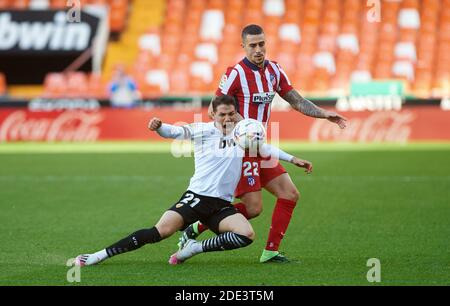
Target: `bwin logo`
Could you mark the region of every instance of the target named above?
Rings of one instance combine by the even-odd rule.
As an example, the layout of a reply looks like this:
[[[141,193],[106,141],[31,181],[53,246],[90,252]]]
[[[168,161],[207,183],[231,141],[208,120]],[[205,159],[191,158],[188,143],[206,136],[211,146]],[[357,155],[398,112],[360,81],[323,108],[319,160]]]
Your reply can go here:
[[[233,139],[221,139],[220,143],[219,144],[219,149],[223,149],[227,147],[237,146],[236,145],[236,144]]]
[[[43,50],[47,48],[51,50],[83,50],[87,49],[89,43],[89,39],[91,35],[91,29],[89,25],[85,23],[67,23],[65,12],[59,12],[55,14],[53,22],[29,22],[19,21],[21,22],[12,21],[11,14],[7,12],[0,14],[0,50],[8,50],[16,47],[22,50]]]
[[[267,93],[262,93],[254,94],[253,97],[253,102],[256,103],[271,103],[275,96],[275,93],[271,92],[265,92]]]

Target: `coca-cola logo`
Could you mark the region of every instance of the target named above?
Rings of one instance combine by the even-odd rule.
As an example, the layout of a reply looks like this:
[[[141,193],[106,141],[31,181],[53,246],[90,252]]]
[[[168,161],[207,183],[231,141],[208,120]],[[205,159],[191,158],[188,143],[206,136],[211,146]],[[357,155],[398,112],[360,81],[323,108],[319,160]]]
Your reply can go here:
[[[59,114],[53,118],[36,118],[26,117],[31,114],[24,111],[15,111],[5,118],[0,127],[0,141],[64,141],[68,142],[87,141],[95,141],[99,138],[100,130],[97,125],[103,120],[103,116],[97,112],[67,111]]]
[[[403,112],[378,112],[370,114],[368,118],[354,118],[349,121],[347,128],[342,130],[325,120],[316,120],[310,130],[309,139],[314,142],[323,141],[367,142],[394,142],[405,143],[409,140],[411,133],[411,124],[415,118],[415,114],[405,111]]]

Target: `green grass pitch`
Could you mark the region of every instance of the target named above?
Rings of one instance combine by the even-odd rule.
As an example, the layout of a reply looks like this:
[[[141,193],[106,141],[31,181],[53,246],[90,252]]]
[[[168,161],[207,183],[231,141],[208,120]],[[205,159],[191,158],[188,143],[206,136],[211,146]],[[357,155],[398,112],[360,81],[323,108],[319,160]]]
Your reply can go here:
[[[374,285],[366,280],[368,258],[378,258],[381,263],[381,285],[450,285],[450,144],[382,145],[336,145],[284,144],[284,148],[314,163],[314,173],[308,176],[300,169],[285,165],[302,196],[280,249],[297,262],[283,265],[257,263],[266,240],[275,198],[264,191],[264,213],[251,221],[257,235],[257,241],[247,248],[226,252],[202,254],[179,266],[170,266],[167,262],[169,255],[176,250],[178,234],[155,245],[148,245],[134,252],[118,256],[99,265],[81,269],[80,285]],[[74,285],[67,281],[67,260],[81,253],[97,251],[138,229],[154,225],[164,211],[176,201],[185,190],[193,170],[193,159],[174,158],[167,152],[168,144],[116,143],[86,145],[52,144],[0,144],[0,285]]]

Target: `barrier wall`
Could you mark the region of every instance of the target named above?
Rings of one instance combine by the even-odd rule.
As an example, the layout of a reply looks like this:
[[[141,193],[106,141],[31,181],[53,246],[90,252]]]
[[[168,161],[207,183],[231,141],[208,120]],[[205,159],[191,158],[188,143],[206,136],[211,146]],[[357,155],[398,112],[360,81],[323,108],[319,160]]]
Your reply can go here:
[[[208,121],[205,108],[195,112],[191,110],[187,111],[165,108],[149,110],[139,109],[132,109],[126,110],[120,109],[102,108],[90,111],[86,110],[45,111],[31,111],[25,108],[0,108],[0,142],[23,141],[64,141],[73,142],[77,141],[144,140],[161,140],[158,134],[147,131],[147,124],[149,119],[155,116],[168,123],[182,122],[189,123],[196,121]],[[325,141],[376,142],[394,142],[405,143],[411,141],[450,141],[450,111],[444,111],[438,106],[418,106],[405,108],[399,111],[361,112],[347,112],[341,113],[349,119],[348,127],[344,130],[339,129],[336,125],[325,120],[311,118],[304,116],[293,110],[279,112],[273,111],[271,115],[271,123],[269,127],[269,134],[279,134],[281,140],[296,140],[316,142]]]

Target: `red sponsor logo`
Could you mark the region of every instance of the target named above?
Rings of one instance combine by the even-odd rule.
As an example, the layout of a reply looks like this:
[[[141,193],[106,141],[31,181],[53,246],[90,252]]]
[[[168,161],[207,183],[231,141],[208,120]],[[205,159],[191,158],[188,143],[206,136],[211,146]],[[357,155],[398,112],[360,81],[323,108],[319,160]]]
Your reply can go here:
[[[351,118],[346,129],[337,129],[335,125],[325,120],[315,120],[311,128],[309,135],[309,139],[314,142],[323,141],[367,142],[395,142],[406,143],[410,139],[412,128],[412,124],[416,116],[411,112],[403,111],[405,112],[381,112],[373,113],[365,118]]]
[[[84,141],[95,141],[99,138],[100,132],[98,125],[103,119],[103,115],[97,112],[69,111],[58,113],[53,117],[35,118],[31,117],[32,113],[24,111],[15,111],[7,116],[3,121],[0,127],[0,141],[65,141],[69,142]]]

